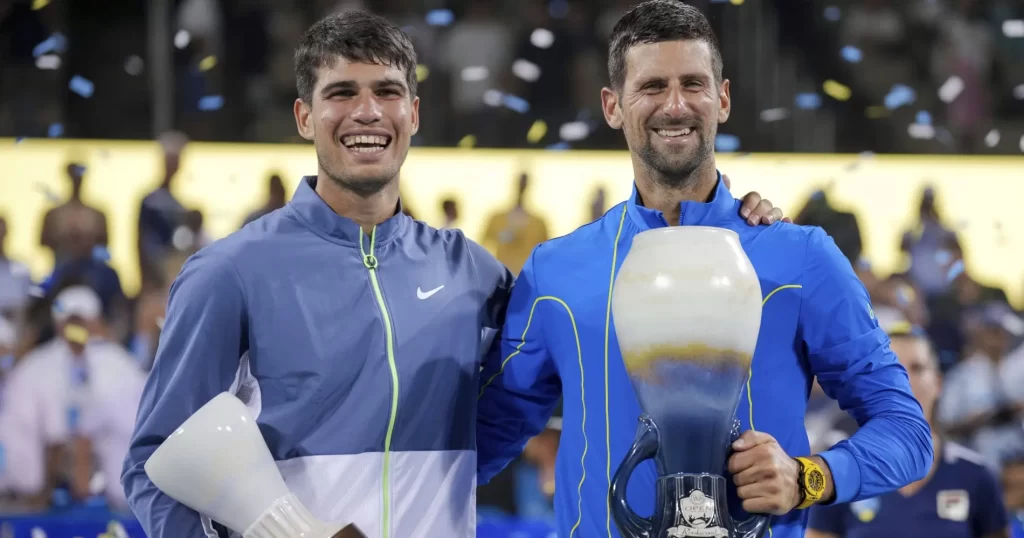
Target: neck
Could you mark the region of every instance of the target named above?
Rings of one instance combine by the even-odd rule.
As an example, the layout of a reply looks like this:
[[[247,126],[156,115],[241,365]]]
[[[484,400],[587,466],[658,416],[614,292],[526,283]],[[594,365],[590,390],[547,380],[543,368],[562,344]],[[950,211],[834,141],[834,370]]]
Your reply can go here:
[[[645,166],[641,167],[634,163],[634,172],[637,190],[645,207],[660,211],[670,225],[678,225],[680,217],[680,204],[687,201],[707,202],[717,185],[718,177],[714,158],[709,158],[698,168],[682,181],[675,180],[667,181],[658,177],[659,173],[651,170]],[[675,187],[666,186],[673,183],[681,186]]]
[[[357,223],[368,235],[374,227],[395,215],[399,197],[398,183],[397,178],[386,185],[378,192],[365,197],[341,186],[336,182],[321,172],[318,176],[315,191],[334,212]]]

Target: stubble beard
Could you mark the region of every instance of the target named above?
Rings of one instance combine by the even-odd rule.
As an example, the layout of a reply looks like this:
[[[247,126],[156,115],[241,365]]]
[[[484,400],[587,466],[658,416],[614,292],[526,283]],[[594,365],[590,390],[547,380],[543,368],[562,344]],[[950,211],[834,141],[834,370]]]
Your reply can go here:
[[[392,173],[389,171],[378,177],[353,177],[348,175],[332,166],[328,166],[318,154],[318,162],[320,169],[324,171],[326,176],[341,189],[351,192],[362,198],[368,198],[379,193],[398,177],[398,169]]]
[[[710,142],[713,136],[708,137],[703,130],[699,130],[697,134],[699,138],[697,146],[692,155],[681,162],[672,162],[674,156],[668,156],[655,148],[651,140],[654,135],[645,130],[646,138],[638,154],[644,164],[652,171],[651,178],[664,187],[672,190],[693,186],[699,179],[695,173],[704,165],[713,153],[713,148]]]

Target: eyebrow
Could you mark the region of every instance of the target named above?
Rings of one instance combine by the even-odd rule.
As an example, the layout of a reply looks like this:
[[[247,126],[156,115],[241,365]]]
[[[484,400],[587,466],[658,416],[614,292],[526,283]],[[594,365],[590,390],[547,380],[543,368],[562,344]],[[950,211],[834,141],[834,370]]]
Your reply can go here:
[[[343,90],[355,90],[359,89],[359,84],[352,80],[344,80],[330,83],[324,86],[321,90],[321,95],[327,95],[334,91]],[[373,81],[369,86],[374,89],[389,88],[397,87],[405,91],[405,83],[400,79],[392,77],[386,77],[386,78]]]

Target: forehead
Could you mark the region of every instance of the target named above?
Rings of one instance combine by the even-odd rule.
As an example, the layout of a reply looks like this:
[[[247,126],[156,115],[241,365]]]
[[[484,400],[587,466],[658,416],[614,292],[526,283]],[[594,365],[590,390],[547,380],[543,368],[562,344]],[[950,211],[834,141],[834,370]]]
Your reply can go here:
[[[625,59],[627,80],[650,78],[673,78],[686,74],[698,74],[713,75],[713,65],[711,48],[707,42],[695,40],[676,40],[653,43],[646,43],[635,45],[628,50]]]
[[[318,67],[317,88],[321,88],[329,84],[341,82],[354,82],[360,85],[366,85],[389,79],[405,82],[405,76],[404,72],[395,67],[377,63],[352,61],[340,56],[331,65]]]

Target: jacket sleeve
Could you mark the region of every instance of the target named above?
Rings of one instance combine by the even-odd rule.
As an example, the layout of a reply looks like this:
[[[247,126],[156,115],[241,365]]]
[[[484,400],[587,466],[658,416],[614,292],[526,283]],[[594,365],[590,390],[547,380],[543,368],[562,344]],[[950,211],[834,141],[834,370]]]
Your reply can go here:
[[[855,418],[860,427],[856,433],[820,455],[829,466],[833,476],[837,504],[878,496],[924,478],[931,467],[933,456],[931,433],[920,406],[910,390],[908,375],[890,348],[888,337],[878,325],[867,292],[832,239],[820,229],[814,229],[808,241],[802,280],[803,291],[799,320],[801,334],[811,369],[825,392]]]
[[[545,344],[543,314],[545,302],[537,290],[535,272],[536,248],[513,285],[502,331],[484,360],[481,373],[481,388],[478,398],[478,416],[476,428],[478,459],[478,484],[485,484],[521,453],[527,441],[542,431],[559,399],[561,388],[556,368]]]
[[[199,514],[162,493],[148,478],[144,469],[146,461],[168,436],[214,396],[229,389],[234,379],[247,339],[246,306],[241,282],[233,263],[214,254],[200,252],[187,261],[171,288],[165,320],[154,365],[144,387],[129,450],[124,463],[121,480],[129,504],[150,538],[190,538],[212,536],[209,526],[205,531]]]

